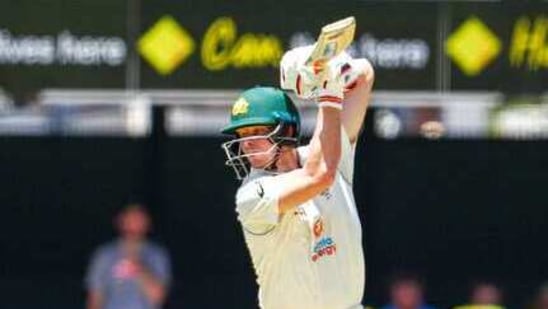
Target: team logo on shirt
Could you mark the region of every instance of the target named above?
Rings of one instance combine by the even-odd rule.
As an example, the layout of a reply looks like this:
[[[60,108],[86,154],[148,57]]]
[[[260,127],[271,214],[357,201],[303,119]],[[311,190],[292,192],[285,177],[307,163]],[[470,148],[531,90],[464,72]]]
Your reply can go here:
[[[315,239],[319,239],[314,245],[312,252],[311,258],[314,263],[321,258],[327,256],[331,256],[336,254],[336,244],[332,237],[328,236],[322,236],[324,233],[324,221],[320,216],[314,223],[312,231],[315,237]]]
[[[323,237],[314,246],[311,258],[313,262],[315,262],[322,258],[322,257],[335,255],[336,253],[336,244],[331,237]]]
[[[320,217],[314,222],[313,227],[313,233],[315,237],[316,238],[320,237],[322,234],[324,230],[324,226],[323,221],[321,217]]]

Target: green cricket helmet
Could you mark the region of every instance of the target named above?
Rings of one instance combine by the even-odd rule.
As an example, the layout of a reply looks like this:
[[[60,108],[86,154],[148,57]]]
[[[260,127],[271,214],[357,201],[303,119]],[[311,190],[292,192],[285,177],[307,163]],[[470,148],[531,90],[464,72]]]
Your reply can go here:
[[[294,133],[292,137],[298,137],[300,129],[300,119],[298,111],[291,98],[282,90],[271,87],[254,87],[243,92],[237,100],[232,106],[230,123],[222,129],[222,133],[232,135],[236,135],[236,130],[243,127],[262,125],[275,126],[281,124],[295,127]]]
[[[241,141],[260,138],[267,138],[271,140],[274,147],[268,151],[277,151],[281,145],[297,145],[300,132],[300,117],[297,109],[291,98],[282,90],[271,87],[254,87],[243,92],[233,105],[232,104],[230,123],[222,129],[222,133],[230,135],[236,136],[237,138],[223,144],[222,146],[227,156],[226,164],[233,167],[236,173],[238,179],[242,179],[250,172],[248,157],[256,154],[244,154],[239,146]],[[250,126],[269,126],[273,128],[271,132],[267,135],[257,136],[251,136],[238,138],[236,131],[241,128]]]

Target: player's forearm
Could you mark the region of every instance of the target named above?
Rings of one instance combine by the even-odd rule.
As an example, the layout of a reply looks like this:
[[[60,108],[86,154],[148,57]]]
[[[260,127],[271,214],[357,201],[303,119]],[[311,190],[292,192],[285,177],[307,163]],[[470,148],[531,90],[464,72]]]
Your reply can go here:
[[[344,108],[341,115],[341,121],[349,138],[352,143],[356,141],[362,127],[363,122],[370,99],[372,87],[374,82],[374,70],[368,61],[364,59],[360,59],[357,61],[362,61],[361,66],[362,71],[355,83],[355,87],[345,93],[345,101]]]
[[[317,178],[319,182],[324,183],[326,187],[331,185],[339,163],[341,154],[341,127],[340,123],[341,119],[340,111],[331,107],[319,107],[317,121],[315,130],[309,146],[310,150],[309,156],[304,166],[305,171],[313,177]]]
[[[303,168],[287,173],[276,176],[281,184],[278,205],[280,214],[283,214],[306,202],[319,194],[332,185],[335,177],[341,154],[341,136],[340,111],[331,107],[320,107],[318,114],[316,129],[309,145],[310,152]]]

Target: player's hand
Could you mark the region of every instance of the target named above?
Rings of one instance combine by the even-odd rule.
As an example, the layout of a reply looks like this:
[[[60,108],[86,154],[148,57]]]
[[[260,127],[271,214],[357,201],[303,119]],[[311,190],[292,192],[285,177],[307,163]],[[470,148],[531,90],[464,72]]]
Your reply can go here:
[[[313,48],[313,45],[293,49],[285,53],[282,59],[280,67],[281,79],[281,88],[294,91],[298,97],[305,99],[315,99],[321,105],[327,105],[342,108],[341,104],[344,94],[344,88],[341,71],[338,65],[331,65],[331,63],[317,63],[314,65],[307,65],[305,64]]]
[[[314,97],[325,79],[325,73],[324,66],[311,66],[305,64],[313,49],[314,45],[307,45],[309,46],[300,47],[292,49],[285,53],[280,64],[280,84],[282,89],[294,91],[299,98],[310,99]]]
[[[356,59],[353,58],[345,52],[342,53],[330,61],[329,65],[332,71],[337,72],[341,75],[341,79],[343,83],[345,93],[353,89],[356,85],[359,77],[363,75],[372,74],[372,67],[368,60],[364,58],[360,58]]]
[[[340,70],[336,67],[332,67],[330,64],[325,66],[323,74],[323,80],[321,85],[319,85],[318,89],[313,95],[313,96],[320,106],[327,106],[339,109],[340,111],[342,108],[342,104],[344,96],[344,83]]]
[[[305,99],[316,99],[318,102],[320,97],[323,97],[322,101],[329,97],[343,98],[338,88],[341,82],[343,86],[343,94],[353,89],[356,85],[359,77],[365,74],[368,68],[372,69],[370,63],[365,59],[354,59],[345,52],[342,53],[324,64],[317,64],[316,66],[304,65],[313,49],[313,45],[295,48],[285,53],[281,60],[280,71],[280,80],[281,88],[294,91],[298,97]]]

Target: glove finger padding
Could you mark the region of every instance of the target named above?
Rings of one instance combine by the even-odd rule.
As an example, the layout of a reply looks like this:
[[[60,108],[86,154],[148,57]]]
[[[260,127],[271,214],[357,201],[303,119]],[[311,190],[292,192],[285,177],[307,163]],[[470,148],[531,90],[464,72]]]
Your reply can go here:
[[[357,79],[364,73],[368,65],[368,61],[364,58],[354,59],[349,56],[345,51],[339,55],[329,62],[329,65],[333,71],[337,72],[341,75],[341,79],[343,83],[345,91],[350,90],[355,87]]]
[[[305,65],[308,58],[313,49],[313,45],[295,48],[285,53],[280,64],[280,84],[282,89],[294,91],[298,97],[305,99],[309,99],[313,97],[313,93],[316,91],[323,81],[322,72],[314,69],[314,67]]]
[[[344,84],[340,73],[336,70],[332,69],[330,65],[327,65],[324,70],[323,74],[324,80],[320,88],[316,92],[315,98],[320,106],[326,106],[333,107],[338,109],[342,109],[342,104],[344,96]]]
[[[357,79],[363,72],[367,65],[367,60],[363,59],[354,59],[345,52],[343,52],[322,66],[315,66],[305,65],[315,45],[313,45],[295,48],[285,53],[280,64],[280,84],[282,89],[294,91],[299,98],[306,99],[316,99],[323,102],[330,101],[333,103],[341,101],[345,91],[352,89],[356,84]]]

